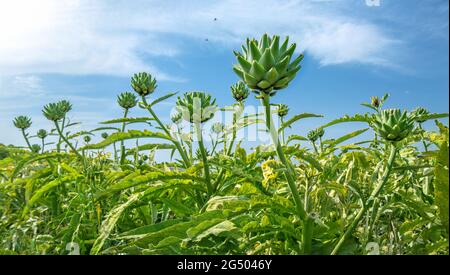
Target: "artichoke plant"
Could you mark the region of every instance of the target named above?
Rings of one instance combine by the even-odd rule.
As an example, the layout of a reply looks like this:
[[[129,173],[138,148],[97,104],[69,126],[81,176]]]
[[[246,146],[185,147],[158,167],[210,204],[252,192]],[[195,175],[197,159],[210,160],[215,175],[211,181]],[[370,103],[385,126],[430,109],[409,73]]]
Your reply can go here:
[[[206,93],[196,91],[192,92],[185,93],[183,97],[178,97],[176,104],[176,108],[178,112],[182,114],[183,119],[189,122],[194,123],[202,123],[207,121],[213,118],[214,114],[218,108],[215,99],[210,95]]]
[[[385,109],[374,115],[370,123],[370,124],[376,133],[387,141],[392,142],[397,142],[402,140],[410,134],[414,127],[415,116],[411,115],[406,111],[401,112],[399,109]]]
[[[425,116],[429,115],[429,111],[424,108],[420,107],[419,107],[414,110],[413,110],[412,114],[414,117],[416,122],[421,123],[425,122],[427,119],[426,120]]]
[[[175,124],[177,124],[181,123],[182,118],[182,114],[179,112],[174,113],[171,117],[171,121]]]
[[[37,132],[36,136],[41,139],[45,139],[48,135],[48,133],[45,129],[41,129]]]
[[[56,103],[50,103],[44,106],[42,111],[44,116],[49,120],[56,122],[64,118],[67,112],[71,110],[71,104],[64,100]]]
[[[270,37],[265,33],[259,42],[255,39],[247,39],[245,46],[242,46],[242,53],[234,52],[238,62],[233,68],[236,74],[245,82],[248,87],[261,93],[266,93],[270,95],[274,95],[276,90],[286,88],[291,80],[293,80],[297,72],[301,69],[300,63],[303,58],[302,54],[300,55],[291,62],[296,47],[295,43],[289,45],[289,37],[285,38],[284,42],[280,46],[280,37],[276,36]]]
[[[237,82],[230,87],[231,89],[231,93],[233,97],[236,101],[241,102],[245,100],[248,96],[249,95],[249,91],[244,82],[240,81]]]
[[[26,116],[17,116],[19,117],[15,117],[13,121],[14,126],[18,128],[19,129],[23,130],[28,129],[31,125],[32,123],[31,118],[30,118]]]
[[[289,107],[285,104],[278,104],[278,110],[277,112],[279,117],[283,118],[284,117],[288,114],[289,110]]]
[[[140,96],[144,97],[154,92],[155,89],[157,88],[156,79],[151,76],[151,74],[144,72],[139,72],[141,73],[134,74],[132,78],[131,79],[131,86],[137,94],[138,93]]]
[[[128,110],[136,106],[138,102],[138,100],[136,96],[133,93],[129,92],[126,92],[119,94],[117,98],[117,102],[121,108]]]

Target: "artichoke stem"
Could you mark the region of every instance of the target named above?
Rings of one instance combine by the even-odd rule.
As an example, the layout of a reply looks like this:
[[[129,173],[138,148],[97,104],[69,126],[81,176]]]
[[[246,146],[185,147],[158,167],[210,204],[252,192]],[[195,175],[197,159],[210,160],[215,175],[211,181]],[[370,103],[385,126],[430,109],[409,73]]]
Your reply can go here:
[[[59,135],[62,139],[75,153],[79,159],[83,161],[84,159],[83,157],[74,147],[63,134],[59,126],[57,121],[54,121],[56,128],[57,131]]]
[[[32,151],[33,151],[32,147],[26,134],[24,129],[21,129],[22,134],[27,144],[28,148]]]
[[[44,153],[44,147],[45,145],[44,138],[40,139],[42,140],[42,144],[41,153]]]
[[[383,175],[381,179],[371,194],[367,201],[360,210],[355,218],[346,231],[341,237],[330,255],[336,255],[339,250],[345,241],[353,231],[360,221],[364,214],[368,209],[371,202],[375,200],[383,187],[386,183],[388,179],[397,153],[397,149],[394,144],[390,144],[391,148],[390,149],[390,153],[386,168]]]
[[[124,163],[126,154],[125,153],[125,147],[124,142],[122,139],[120,145],[121,146],[120,153],[121,151],[120,160],[120,164],[123,165]],[[122,124],[121,132],[123,133],[125,130],[126,125],[125,120]],[[128,113],[128,109],[125,109],[123,119],[127,118]]]
[[[312,227],[313,223],[306,211],[303,207],[304,205],[297,189],[295,181],[295,173],[291,165],[286,158],[282,149],[281,143],[280,143],[277,131],[274,125],[271,113],[270,104],[270,95],[265,92],[261,93],[262,99],[261,97],[262,104],[265,108],[265,117],[266,126],[270,133],[272,141],[275,145],[277,154],[281,162],[282,162],[286,169],[284,173],[288,183],[291,192],[293,196],[297,211],[300,218],[303,222],[303,237],[302,241],[303,245],[303,252],[307,255],[310,251],[310,245],[313,233],[313,228]]]
[[[195,124],[195,128],[197,136],[199,146],[202,158],[203,165],[204,169],[205,177],[208,193],[210,196],[213,192],[213,188],[211,184],[211,182],[209,168],[206,151],[204,145],[202,136],[201,123],[197,122]]]

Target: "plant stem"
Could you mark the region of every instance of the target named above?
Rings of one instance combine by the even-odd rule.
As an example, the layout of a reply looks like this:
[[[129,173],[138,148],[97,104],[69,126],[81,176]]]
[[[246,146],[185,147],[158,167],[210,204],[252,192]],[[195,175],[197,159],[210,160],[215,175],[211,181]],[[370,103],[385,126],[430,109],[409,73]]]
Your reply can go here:
[[[60,135],[58,140],[57,147],[57,151],[59,154],[60,150],[61,140],[61,135]],[[62,121],[61,132],[63,132],[65,127],[65,120],[66,118],[65,115]]]
[[[21,129],[22,134],[27,144],[28,148],[32,151],[32,147],[26,134],[24,129]]]
[[[162,123],[152,109],[148,104],[145,98],[146,97],[142,97],[143,102],[149,112],[161,128],[166,134],[167,136],[172,137],[166,126]],[[187,168],[191,166],[191,163],[185,152],[178,141],[172,138],[171,139],[172,143],[173,143],[179,152],[183,160],[185,167]]]
[[[125,147],[124,142],[122,139],[120,145],[121,146],[120,153],[121,151],[120,160],[120,164],[123,165],[124,163],[126,154],[125,153]],[[126,125],[125,120],[122,124],[121,132],[122,134],[125,130]],[[125,108],[123,119],[127,118],[128,112],[130,110],[126,109]]]
[[[277,154],[280,160],[286,169],[284,173],[288,183],[291,192],[293,196],[297,211],[300,218],[303,222],[303,252],[308,254],[310,249],[309,244],[312,237],[311,223],[310,218],[307,213],[303,207],[303,203],[298,192],[295,181],[295,171],[293,170],[291,165],[286,158],[282,149],[281,143],[280,143],[277,131],[274,125],[271,113],[270,104],[270,97],[267,93],[261,92],[262,99],[261,97],[262,104],[265,108],[265,118],[266,126],[270,133],[272,141],[276,148]]]
[[[378,195],[386,183],[388,179],[397,153],[397,149],[394,144],[390,144],[391,147],[388,161],[383,175],[381,179],[371,194],[367,201],[360,210],[355,218],[346,231],[341,237],[330,255],[336,255],[339,250],[344,242],[353,231],[369,207],[370,203],[377,198]]]
[[[312,144],[314,149],[315,153],[318,154],[318,151],[316,145],[314,141],[311,141]]]
[[[211,184],[211,182],[209,168],[207,157],[207,154],[204,145],[202,135],[201,124],[202,123],[199,122],[195,123],[195,129],[197,136],[199,146],[202,158],[205,176],[206,183],[207,185],[208,195],[211,195],[213,192],[213,188]]]
[[[42,144],[41,153],[44,153],[44,148],[45,144],[44,139],[44,138],[40,140],[42,140]]]
[[[83,157],[74,147],[67,139],[63,134],[57,122],[58,121],[54,121],[56,128],[56,129],[58,132],[58,133],[62,139],[75,153],[80,160],[83,160]]]

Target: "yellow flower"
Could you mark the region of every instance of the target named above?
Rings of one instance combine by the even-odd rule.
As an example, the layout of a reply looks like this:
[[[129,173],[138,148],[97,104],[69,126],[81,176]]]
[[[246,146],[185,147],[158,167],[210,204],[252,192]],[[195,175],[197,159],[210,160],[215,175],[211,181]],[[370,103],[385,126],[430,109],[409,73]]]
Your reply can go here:
[[[273,160],[267,160],[261,164],[262,172],[263,170],[263,176],[264,178],[262,182],[264,188],[267,188],[270,182],[274,180],[278,177],[278,172],[275,172],[274,169],[277,165],[277,161]]]

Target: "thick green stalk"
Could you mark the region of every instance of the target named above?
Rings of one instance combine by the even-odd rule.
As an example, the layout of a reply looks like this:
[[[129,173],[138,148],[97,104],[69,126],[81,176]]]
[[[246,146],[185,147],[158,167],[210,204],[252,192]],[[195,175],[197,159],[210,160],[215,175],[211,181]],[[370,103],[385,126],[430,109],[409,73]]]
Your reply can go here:
[[[314,141],[311,141],[312,144],[314,149],[315,153],[318,154],[318,151],[316,145]]]
[[[45,144],[44,139],[44,138],[40,140],[42,140],[42,144],[41,153],[44,153],[44,148]]]
[[[207,158],[207,154],[204,145],[203,140],[201,127],[201,123],[195,123],[195,129],[197,136],[199,146],[202,158],[202,159],[207,187],[208,193],[210,196],[213,192],[213,188],[211,184],[211,180],[210,175],[209,166]]]
[[[166,134],[167,136],[171,137],[171,135],[169,131],[166,126],[162,123],[152,109],[148,104],[145,98],[146,97],[142,97],[143,102],[146,107],[146,108],[161,128]],[[171,139],[172,143],[174,144],[181,156],[183,160],[185,167],[187,168],[191,166],[191,163],[185,152],[178,141],[174,139]]]
[[[390,144],[391,148],[389,158],[385,170],[381,179],[371,194],[367,201],[360,210],[355,218],[346,231],[341,237],[331,253],[333,255],[337,254],[337,253],[345,241],[353,231],[360,221],[364,214],[368,209],[372,201],[376,199],[378,195],[386,183],[388,179],[397,153],[397,149],[394,144]]]
[[[59,136],[57,146],[57,152],[59,153],[61,149],[60,150],[61,140],[61,136]],[[62,121],[61,132],[63,132],[65,127],[65,122],[66,118],[65,115]]]
[[[120,164],[123,165],[124,163],[126,154],[125,153],[125,147],[124,142],[122,139],[120,145],[121,146],[120,153],[121,151],[120,160]],[[121,133],[123,133],[125,131],[126,123],[124,122],[123,121],[121,129]],[[126,109],[125,108],[123,119],[127,118],[128,112],[130,110]]]
[[[262,93],[262,104],[265,108],[266,126],[270,133],[272,141],[276,148],[277,154],[280,160],[287,170],[284,173],[288,183],[291,192],[293,196],[297,211],[300,218],[303,222],[303,235],[302,239],[303,245],[303,252],[306,254],[310,253],[310,244],[313,232],[311,227],[313,224],[308,214],[304,208],[304,205],[301,199],[295,183],[295,172],[292,167],[290,163],[286,158],[282,149],[281,143],[279,141],[279,137],[272,118],[270,106],[270,97],[267,93]]]
[[[67,139],[63,134],[57,122],[58,121],[54,121],[56,128],[57,131],[59,135],[66,144],[72,149],[80,160],[83,160],[83,157],[74,147]]]
[[[28,148],[32,151],[32,147],[26,134],[24,129],[21,129],[22,134],[27,144]]]

